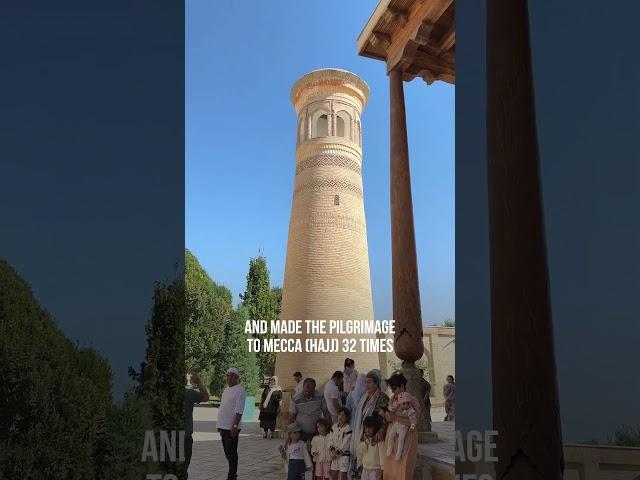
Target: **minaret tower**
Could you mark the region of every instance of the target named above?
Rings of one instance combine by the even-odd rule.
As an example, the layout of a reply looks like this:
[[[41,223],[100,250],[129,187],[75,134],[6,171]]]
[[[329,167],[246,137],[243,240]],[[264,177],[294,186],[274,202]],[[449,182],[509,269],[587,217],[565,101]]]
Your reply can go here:
[[[295,180],[289,230],[281,313],[282,320],[374,320],[363,195],[362,169],[361,114],[367,101],[369,89],[366,83],[353,73],[333,68],[314,71],[305,75],[293,85],[291,99],[298,117],[297,126],[297,146],[295,156]],[[358,372],[364,373],[373,368],[379,368],[378,354],[361,352],[359,340],[354,353],[278,353],[276,363],[276,372],[284,386],[291,386],[293,372],[301,371],[304,377],[314,377],[319,389],[335,370],[342,370],[345,357],[354,358]],[[325,338],[355,338],[360,336],[344,336],[326,335]]]

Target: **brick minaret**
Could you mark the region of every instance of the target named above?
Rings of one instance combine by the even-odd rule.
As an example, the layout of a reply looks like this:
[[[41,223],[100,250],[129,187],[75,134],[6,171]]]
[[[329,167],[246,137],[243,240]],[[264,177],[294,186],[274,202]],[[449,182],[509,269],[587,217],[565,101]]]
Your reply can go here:
[[[281,315],[282,320],[332,319],[349,320],[374,319],[373,311],[363,195],[361,133],[361,115],[369,93],[367,84],[351,72],[335,69],[321,69],[303,76],[293,86],[290,96],[298,116],[295,180],[289,230]],[[379,368],[378,354],[372,353],[278,353],[275,371],[284,387],[293,385],[292,373],[298,369],[306,377],[314,377],[320,389],[334,370],[342,370],[345,357],[355,358],[357,371],[364,373],[373,368]]]

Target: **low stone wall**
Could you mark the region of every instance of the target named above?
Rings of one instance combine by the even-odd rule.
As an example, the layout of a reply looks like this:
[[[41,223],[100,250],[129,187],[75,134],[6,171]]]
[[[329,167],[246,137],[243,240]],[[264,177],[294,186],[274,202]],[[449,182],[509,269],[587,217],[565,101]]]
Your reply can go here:
[[[564,480],[640,480],[640,448],[594,445],[565,444],[563,448],[565,465]],[[495,479],[495,470],[493,465],[485,463],[473,464],[466,462],[459,465],[458,474],[485,474]]]
[[[429,366],[428,378],[432,386],[431,399],[432,405],[436,406],[444,404],[443,391],[443,386],[446,382],[447,375],[451,375],[455,376],[455,327],[425,326],[423,330],[424,355],[422,360]],[[383,375],[386,379],[392,373],[393,369],[398,367],[401,362],[394,353],[380,353],[379,358]],[[385,338],[381,334],[378,338]]]
[[[569,444],[564,446],[564,453],[565,469],[564,480],[640,480],[640,448],[592,445],[575,445]]]

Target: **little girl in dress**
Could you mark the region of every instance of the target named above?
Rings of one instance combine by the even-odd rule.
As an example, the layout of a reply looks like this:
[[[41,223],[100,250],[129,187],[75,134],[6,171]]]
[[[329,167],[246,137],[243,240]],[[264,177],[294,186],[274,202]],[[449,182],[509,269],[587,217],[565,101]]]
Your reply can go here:
[[[315,480],[321,480],[330,479],[331,452],[330,449],[331,436],[329,434],[329,424],[323,419],[321,419],[316,422],[316,428],[318,435],[314,436],[311,442],[311,453],[315,467],[315,473],[314,471]]]
[[[361,480],[380,480],[382,477],[382,468],[384,456],[383,449],[384,442],[377,442],[376,435],[381,427],[381,418],[377,415],[372,415],[365,418],[363,422],[363,436],[358,446],[358,453],[357,457],[358,463],[358,467],[362,466]]]
[[[280,452],[285,463],[285,468],[287,472],[287,480],[305,480],[305,472],[310,471],[312,467],[312,462],[305,442],[301,440],[301,434],[302,430],[299,424],[293,423],[287,427],[288,440],[286,450],[284,446],[280,446]]]

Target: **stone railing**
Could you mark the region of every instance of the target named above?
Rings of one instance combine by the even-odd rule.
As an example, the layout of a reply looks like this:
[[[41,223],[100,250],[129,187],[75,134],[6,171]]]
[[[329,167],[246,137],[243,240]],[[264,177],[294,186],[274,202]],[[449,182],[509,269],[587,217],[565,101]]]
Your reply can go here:
[[[640,480],[640,448],[593,445],[583,445],[565,444],[564,449],[565,472],[564,476],[565,480]]]
[[[564,480],[640,480],[640,448],[598,445],[570,444],[565,444],[563,448],[565,465]],[[464,462],[458,464],[457,474],[474,474],[483,478],[496,478],[494,466],[483,462],[474,464]]]

